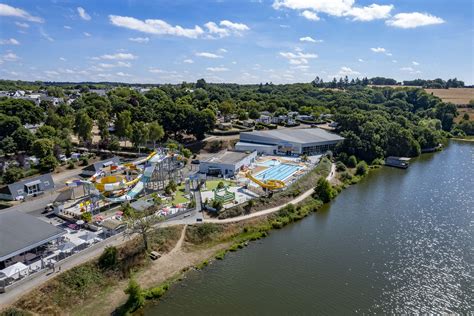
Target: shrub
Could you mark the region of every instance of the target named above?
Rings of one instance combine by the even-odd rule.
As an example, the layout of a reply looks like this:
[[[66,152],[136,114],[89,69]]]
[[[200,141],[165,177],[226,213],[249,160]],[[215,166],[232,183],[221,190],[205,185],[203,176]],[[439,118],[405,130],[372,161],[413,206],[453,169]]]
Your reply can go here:
[[[99,267],[104,270],[115,269],[113,268],[117,267],[118,261],[118,251],[116,247],[112,246],[107,246],[104,250],[102,254],[99,258],[98,263]]]
[[[58,161],[53,155],[49,155],[42,158],[41,157],[40,164],[40,169],[47,172],[52,171],[59,165]]]
[[[81,219],[88,223],[88,222],[92,221],[92,214],[89,212],[83,212],[81,215]]]
[[[348,170],[347,169],[347,168],[345,164],[343,162],[339,161],[336,164],[336,171],[340,172]]]
[[[75,167],[74,163],[71,161],[69,161],[67,167],[67,169],[74,169]]]
[[[145,298],[144,293],[141,288],[139,284],[133,279],[130,279],[128,286],[125,290],[124,292],[129,295],[129,297],[126,304],[127,305],[129,310],[133,312],[134,311],[143,306],[145,302]]]
[[[154,299],[159,298],[164,295],[169,288],[169,286],[168,284],[164,284],[164,285],[152,288],[146,291],[145,291],[144,295],[146,299]]]
[[[350,168],[355,168],[357,164],[357,160],[355,156],[353,155],[349,157],[347,162],[347,166]]]
[[[9,167],[5,172],[3,176],[3,182],[7,184],[13,183],[24,177],[24,173],[23,169],[16,167]]]
[[[80,160],[82,166],[86,166],[90,163],[89,162],[87,157],[81,157]]]
[[[352,181],[353,177],[352,174],[346,171],[346,172],[341,173],[340,177],[341,181],[345,182],[349,182]]]
[[[384,164],[384,160],[381,158],[377,158],[372,161],[372,165],[377,166],[385,165]]]
[[[356,175],[364,176],[365,175],[368,173],[368,166],[366,162],[364,161],[362,161],[358,163],[356,169]]]
[[[192,153],[189,149],[185,148],[184,147],[181,151],[182,155],[186,158],[190,158],[192,154]]]
[[[219,211],[223,208],[223,204],[222,201],[213,200],[212,203],[212,207],[216,209],[218,211]]]
[[[318,181],[314,191],[318,198],[325,203],[329,202],[334,196],[334,192],[332,187],[330,183],[326,179],[321,177]]]
[[[225,187],[224,183],[221,181],[217,184],[217,189],[221,189]]]

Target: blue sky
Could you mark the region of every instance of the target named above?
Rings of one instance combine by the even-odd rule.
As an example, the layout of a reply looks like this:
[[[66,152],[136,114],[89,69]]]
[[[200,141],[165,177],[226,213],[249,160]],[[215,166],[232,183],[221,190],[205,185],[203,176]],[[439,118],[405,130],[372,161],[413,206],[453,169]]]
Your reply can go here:
[[[263,82],[285,83],[290,82],[310,82],[316,75],[327,81],[336,76],[362,77],[385,76],[400,80],[420,78],[431,79],[438,77],[446,79],[456,77],[470,84],[474,83],[473,39],[474,31],[474,2],[467,0],[414,0],[408,1],[370,0],[206,0],[194,1],[174,0],[164,1],[112,0],[88,1],[56,0],[52,1],[0,0],[0,78],[7,79],[63,81],[112,81],[150,83],[176,83],[204,78],[210,82],[258,83]]]

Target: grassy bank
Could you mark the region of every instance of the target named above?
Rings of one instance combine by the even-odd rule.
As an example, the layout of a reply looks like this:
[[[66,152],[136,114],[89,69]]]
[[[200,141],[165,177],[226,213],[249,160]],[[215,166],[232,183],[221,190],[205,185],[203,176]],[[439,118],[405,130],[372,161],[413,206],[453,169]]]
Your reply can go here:
[[[128,279],[133,272],[147,267],[149,261],[142,247],[141,240],[137,238],[128,242],[123,246],[109,252],[108,261],[101,258],[82,264],[60,274],[43,285],[22,297],[13,305],[17,308],[43,315],[63,315],[75,311],[80,306],[90,301],[97,299],[122,281]],[[150,238],[151,244],[151,249],[164,253],[172,249],[179,237],[181,226],[170,227],[157,229]]]

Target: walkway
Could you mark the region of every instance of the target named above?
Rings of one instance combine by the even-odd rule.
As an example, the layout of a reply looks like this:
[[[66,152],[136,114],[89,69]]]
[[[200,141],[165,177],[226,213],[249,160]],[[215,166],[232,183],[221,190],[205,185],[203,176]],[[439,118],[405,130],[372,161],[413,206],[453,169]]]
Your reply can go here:
[[[311,188],[292,200],[282,205],[264,210],[249,214],[231,218],[223,219],[206,219],[205,222],[218,223],[222,223],[237,222],[269,214],[276,212],[282,208],[290,204],[297,204],[302,201],[311,196],[315,189]],[[334,162],[331,166],[331,170],[329,174],[326,178],[329,181],[333,180],[335,173],[335,165]]]

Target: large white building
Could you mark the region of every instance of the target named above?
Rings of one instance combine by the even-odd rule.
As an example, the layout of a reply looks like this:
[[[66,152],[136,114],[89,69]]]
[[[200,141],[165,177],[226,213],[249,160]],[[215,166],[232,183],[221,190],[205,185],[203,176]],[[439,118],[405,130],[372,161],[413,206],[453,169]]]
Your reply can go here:
[[[345,138],[318,128],[309,128],[307,129],[281,129],[262,131],[244,132],[240,133],[240,141],[236,144],[235,149],[239,151],[256,151],[260,153],[273,154],[298,155],[305,154],[311,155],[323,153],[329,150],[333,150],[336,145]]]
[[[222,153],[212,157],[205,161],[201,161],[199,167],[199,172],[212,175],[220,175],[224,177],[231,177],[235,175],[243,167],[247,167],[254,162],[257,156],[257,151],[253,151],[249,153],[243,152],[230,151],[226,151]]]

